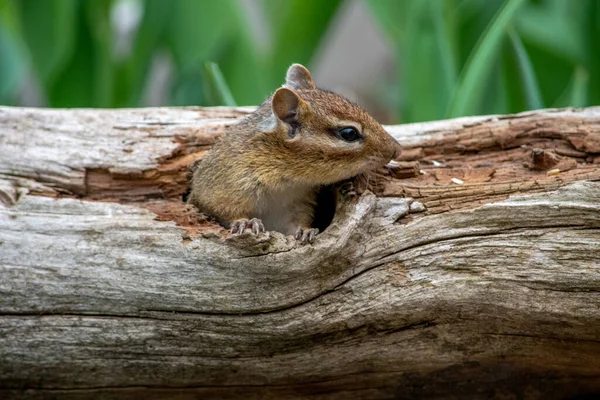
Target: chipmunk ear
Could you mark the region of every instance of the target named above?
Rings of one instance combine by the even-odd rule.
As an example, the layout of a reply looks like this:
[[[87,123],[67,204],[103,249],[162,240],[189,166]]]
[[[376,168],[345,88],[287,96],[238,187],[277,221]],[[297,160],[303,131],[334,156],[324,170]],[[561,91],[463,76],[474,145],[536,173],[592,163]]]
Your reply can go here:
[[[315,85],[311,75],[307,68],[306,68],[300,64],[292,64],[288,70],[286,76],[286,82],[284,85],[284,87],[297,90],[308,90],[315,89]]]
[[[271,103],[274,114],[282,121],[291,124],[298,121],[298,117],[306,107],[306,103],[302,99],[295,91],[286,87],[282,87],[277,90],[273,96]]]

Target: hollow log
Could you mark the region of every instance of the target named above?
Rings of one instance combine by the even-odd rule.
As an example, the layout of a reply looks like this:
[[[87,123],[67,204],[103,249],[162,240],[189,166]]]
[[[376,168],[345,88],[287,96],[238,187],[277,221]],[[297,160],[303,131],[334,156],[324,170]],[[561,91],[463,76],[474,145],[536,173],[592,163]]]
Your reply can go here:
[[[226,126],[250,112],[252,108],[161,108],[110,110],[53,110],[0,107],[0,399],[64,399],[413,399],[442,398],[563,399],[600,394],[600,108],[543,110],[508,116],[489,116],[385,127],[405,148],[400,160],[369,178],[362,196],[340,200],[331,224],[312,245],[302,246],[280,233],[232,236],[184,203],[189,167],[204,155]]]

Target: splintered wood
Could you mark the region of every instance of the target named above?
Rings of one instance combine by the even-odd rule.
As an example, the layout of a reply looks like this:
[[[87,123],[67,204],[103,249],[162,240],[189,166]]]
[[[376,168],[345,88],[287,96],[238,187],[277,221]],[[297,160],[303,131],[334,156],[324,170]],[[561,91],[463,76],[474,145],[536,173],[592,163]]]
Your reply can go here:
[[[600,117],[592,114],[580,115],[566,111],[557,110],[544,113],[525,113],[515,116],[493,117],[482,117],[475,121],[447,129],[422,130],[405,145],[405,150],[399,159],[406,162],[418,162],[422,174],[387,180],[380,195],[389,196],[403,195],[423,202],[431,213],[470,208],[508,198],[511,194],[549,191],[576,181],[600,179],[600,148],[597,143],[600,132]],[[392,126],[392,132],[396,132],[398,128]]]

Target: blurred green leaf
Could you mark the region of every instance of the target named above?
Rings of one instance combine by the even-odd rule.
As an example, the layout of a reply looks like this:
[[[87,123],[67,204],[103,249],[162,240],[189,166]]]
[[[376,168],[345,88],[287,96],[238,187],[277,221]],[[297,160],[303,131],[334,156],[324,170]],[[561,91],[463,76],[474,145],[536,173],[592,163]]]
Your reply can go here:
[[[331,20],[342,0],[289,0],[285,1],[275,0],[265,0],[264,6],[269,12],[272,29],[271,36],[274,40],[272,51],[270,74],[270,84],[273,89],[282,84],[287,68],[293,63],[309,64],[328,28]]]
[[[402,1],[394,0],[368,0],[365,3],[372,14],[381,25],[381,27],[387,35],[396,45],[405,42],[406,29],[409,24],[411,12],[410,11],[415,4],[415,0],[406,0]]]
[[[94,53],[93,81],[89,83],[93,93],[93,103],[95,107],[110,107],[114,105],[115,73],[115,63],[113,57],[113,50],[114,38],[111,27],[110,20],[110,13],[114,0],[106,0],[98,1],[86,1],[86,21],[92,36],[93,49]]]
[[[237,0],[0,0],[0,102],[7,103],[14,101],[24,78],[33,73],[43,87],[52,106],[107,107],[140,105],[144,91],[152,77],[149,73],[155,55],[164,53],[174,66],[168,77],[170,95],[169,104],[233,104],[233,98],[240,104],[256,104],[282,83],[286,69],[293,62],[310,64],[331,27],[338,23],[338,11],[350,3],[343,0],[262,0],[246,4]],[[389,40],[396,62],[399,88],[386,87],[396,94],[381,102],[397,111],[404,121],[421,121],[468,114],[514,112],[550,104],[580,106],[600,103],[600,0],[365,0],[365,5]],[[139,5],[143,10],[140,24],[134,33],[131,53],[116,52],[116,35],[111,17],[112,7],[123,2]],[[207,60],[217,62],[218,69],[204,70]],[[506,35],[508,25],[515,29]],[[249,24],[256,19],[259,27]]]
[[[547,105],[553,104],[556,100],[567,87],[570,81],[575,66],[570,63],[566,58],[557,56],[534,44],[526,42],[522,37],[522,40],[533,66],[538,83],[543,103]]]
[[[260,104],[265,98],[274,88],[269,86],[269,79],[272,78],[268,72],[264,60],[261,60],[255,47],[248,36],[241,33],[238,37],[230,41],[228,45],[216,59],[237,102],[242,105],[253,105]]]
[[[510,113],[510,90],[514,83],[515,82],[514,75],[507,76],[502,65],[498,64],[492,74],[498,78],[492,80],[484,95],[481,112],[485,114],[505,114]]]
[[[0,104],[12,104],[18,91],[25,73],[27,66],[23,43],[19,40],[20,24],[18,11],[16,3],[12,0],[0,0]]]
[[[205,87],[205,96],[211,104],[208,105],[221,105],[233,107],[237,105],[221,71],[216,63],[211,62],[207,62],[204,67]]]
[[[583,36],[585,41],[586,59],[585,65],[589,75],[589,88],[588,92],[589,98],[587,104],[600,105],[600,0],[587,0],[581,1],[584,13],[583,18],[585,22],[582,26],[583,30]]]
[[[153,56],[164,42],[165,30],[169,21],[172,19],[172,10],[173,2],[161,0],[146,0],[143,4],[144,8],[142,18],[134,39],[132,53],[122,66],[119,66],[118,75],[117,77],[118,81],[116,91],[116,106],[135,106],[140,104],[143,89],[147,80]]]
[[[589,104],[588,99],[588,94],[589,74],[583,67],[579,66],[575,68],[572,78],[568,86],[564,92],[553,105],[555,107],[583,107]]]
[[[569,105],[575,107],[583,107],[588,104],[587,99],[587,91],[589,74],[584,68],[578,67],[575,71],[569,97]]]
[[[0,24],[0,104],[11,104],[19,87],[24,74],[25,68],[25,61],[22,52],[13,35]]]
[[[450,103],[448,115],[451,117],[455,117],[477,113],[477,102],[480,101],[484,85],[482,84],[489,75],[493,61],[499,51],[507,24],[509,24],[516,12],[525,0],[506,0],[503,5],[489,25],[475,47],[461,74],[458,85]]]
[[[457,78],[457,68],[455,35],[450,25],[451,21],[445,16],[445,9],[437,0],[412,0],[402,1],[385,0],[381,1],[368,1],[367,4],[375,18],[380,22],[394,45],[398,59],[399,73],[406,78],[401,81],[404,101],[400,105],[400,113],[404,121],[424,121],[443,117]]]
[[[456,45],[455,51],[460,72],[472,55],[474,49],[490,24],[503,5],[505,0],[464,0],[456,2],[450,2],[448,12],[449,25],[453,28],[452,32],[455,37],[454,41]]]
[[[20,34],[22,30],[20,18],[19,7],[17,0],[0,0],[0,26],[7,32],[9,32],[14,35]]]
[[[84,3],[78,3],[75,27],[75,34],[76,38],[74,51],[64,68],[59,71],[57,76],[49,85],[47,89],[47,94],[49,102],[52,107],[93,107],[97,106],[94,101],[95,97],[94,90],[95,58],[97,55],[94,50],[95,45],[88,22]]]
[[[443,117],[457,78],[456,63],[443,15],[443,8],[438,6],[437,1],[425,0],[414,3],[410,11],[410,21],[406,28],[406,41],[404,47],[402,67],[406,75],[412,77],[403,81],[406,93],[406,97],[409,101],[403,108],[403,115],[406,120],[411,122],[438,119]]]
[[[437,2],[430,1],[430,12],[432,16],[436,40],[438,47],[439,57],[441,62],[440,66],[443,83],[441,87],[443,91],[442,102],[444,107],[446,107],[457,79],[458,74],[457,69],[457,62],[456,57],[453,52],[456,46],[453,42],[455,38],[450,28],[443,15],[443,8],[438,5]],[[439,114],[440,118],[444,114]]]
[[[523,7],[515,18],[515,22],[519,35],[528,41],[552,53],[556,56],[563,57],[572,63],[581,63],[585,58],[585,45],[581,36],[582,32],[577,25],[577,21],[566,17],[569,13],[569,1],[560,0],[559,2],[554,2],[545,7],[529,3]]]
[[[45,86],[51,85],[60,71],[66,64],[74,49],[77,0],[48,0],[44,1],[34,0],[19,0],[20,13],[24,37],[28,47],[33,68]]]
[[[521,89],[521,97],[523,98],[525,105],[525,110],[530,109],[539,109],[543,108],[543,103],[538,84],[531,62],[525,49],[515,30],[509,27],[508,32],[509,39],[516,63],[518,76],[519,78],[518,82]]]
[[[235,8],[238,5],[229,0],[179,0],[172,3],[171,17],[166,34],[166,39],[169,44],[174,56],[174,61],[180,70],[187,70],[192,69],[201,70],[204,62],[209,59],[235,34],[237,27]]]
[[[204,93],[204,77],[201,70],[193,71],[176,75],[176,79],[172,86],[171,97],[169,100],[169,104],[175,106],[200,105],[206,105],[207,103]]]
[[[166,36],[167,43],[172,51],[176,68],[176,73],[179,77],[177,85],[178,100],[179,104],[196,104],[201,99],[205,102],[204,89],[200,92],[193,92],[184,86],[197,89],[204,86],[202,75],[205,63],[208,59],[217,61],[231,86],[238,90],[236,86],[239,82],[232,82],[232,76],[236,73],[244,75],[244,71],[251,59],[237,60],[236,64],[228,68],[230,59],[239,57],[235,51],[231,52],[233,44],[241,40],[247,43],[242,36],[246,23],[239,9],[241,5],[238,1],[226,0],[217,1],[207,0],[181,0],[173,3],[171,24],[167,27]],[[251,81],[252,77],[246,74],[245,79]]]

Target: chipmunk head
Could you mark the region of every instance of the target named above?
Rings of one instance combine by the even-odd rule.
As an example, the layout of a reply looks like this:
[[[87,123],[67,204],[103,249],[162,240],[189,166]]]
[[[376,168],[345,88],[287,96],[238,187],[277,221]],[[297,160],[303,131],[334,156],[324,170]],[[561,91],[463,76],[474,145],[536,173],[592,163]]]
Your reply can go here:
[[[384,165],[400,153],[400,145],[365,110],[342,97],[331,92],[317,89],[308,70],[300,64],[293,64],[288,70],[284,86],[278,89],[270,100],[272,112],[276,123],[271,134],[277,136],[279,148],[289,155],[288,160],[294,160],[294,177],[321,184],[328,184],[343,180],[374,169]]]

